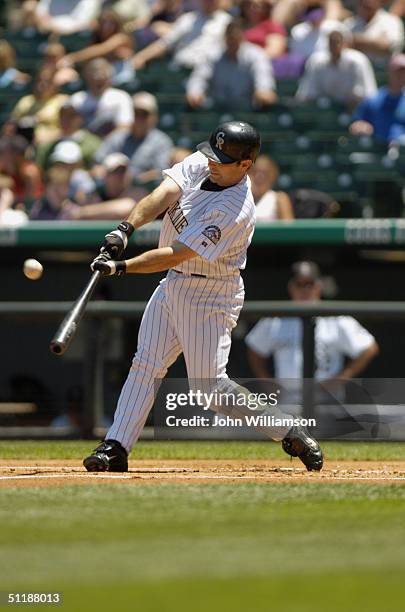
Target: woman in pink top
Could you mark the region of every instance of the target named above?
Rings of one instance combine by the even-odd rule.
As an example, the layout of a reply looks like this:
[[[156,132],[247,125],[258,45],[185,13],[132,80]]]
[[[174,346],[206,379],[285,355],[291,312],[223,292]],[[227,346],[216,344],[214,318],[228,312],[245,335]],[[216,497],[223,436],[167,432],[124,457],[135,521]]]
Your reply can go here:
[[[284,54],[287,50],[287,33],[283,26],[273,20],[271,17],[272,6],[270,0],[242,0],[240,7],[242,17],[245,23],[245,38],[247,41],[260,46],[266,50],[269,58],[274,59]]]

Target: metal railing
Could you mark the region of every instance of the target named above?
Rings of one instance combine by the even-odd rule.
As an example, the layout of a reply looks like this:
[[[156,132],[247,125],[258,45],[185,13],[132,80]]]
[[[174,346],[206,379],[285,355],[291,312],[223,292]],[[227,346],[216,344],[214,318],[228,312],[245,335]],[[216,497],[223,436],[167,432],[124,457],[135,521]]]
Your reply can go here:
[[[263,316],[298,317],[303,321],[302,347],[303,353],[303,380],[313,379],[315,367],[315,318],[321,316],[333,316],[346,315],[373,319],[380,318],[405,319],[405,302],[393,302],[377,301],[371,302],[337,301],[308,302],[300,303],[289,301],[246,301],[241,314],[241,319],[256,320]],[[147,302],[114,301],[116,302],[94,301],[88,305],[85,316],[91,323],[91,333],[87,334],[83,374],[85,414],[84,424],[82,433],[83,437],[92,437],[100,419],[103,403],[103,391],[104,361],[100,343],[103,320],[111,318],[140,319],[144,311]],[[62,317],[73,306],[71,302],[10,302],[0,302],[0,320],[17,320],[28,317],[40,318],[53,316],[57,326],[57,319]],[[303,415],[309,419],[314,413],[314,385],[303,384]]]

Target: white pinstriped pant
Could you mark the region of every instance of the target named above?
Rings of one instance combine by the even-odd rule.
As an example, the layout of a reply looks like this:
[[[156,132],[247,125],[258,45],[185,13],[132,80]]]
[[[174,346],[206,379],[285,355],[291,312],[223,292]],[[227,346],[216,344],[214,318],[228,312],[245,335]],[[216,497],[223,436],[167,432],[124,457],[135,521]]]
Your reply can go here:
[[[107,433],[106,438],[119,441],[126,450],[130,452],[141,432],[153,404],[156,391],[156,379],[162,379],[166,374],[169,367],[183,351],[189,380],[203,381],[227,378],[226,370],[231,344],[231,331],[235,327],[244,299],[244,290],[243,281],[239,275],[220,279],[186,276],[170,270],[166,278],[162,280],[150,299],[145,310],[139,331],[138,348],[126,381],[120,395],[112,426]],[[270,432],[269,437],[281,437],[277,434],[273,436]]]

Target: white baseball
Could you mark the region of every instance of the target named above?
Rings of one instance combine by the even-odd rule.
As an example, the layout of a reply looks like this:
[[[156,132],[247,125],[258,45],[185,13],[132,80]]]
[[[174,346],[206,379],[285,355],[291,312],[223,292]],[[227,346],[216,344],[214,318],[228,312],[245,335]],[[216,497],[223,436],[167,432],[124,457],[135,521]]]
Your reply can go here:
[[[43,267],[41,263],[35,259],[28,259],[24,261],[23,269],[24,275],[31,280],[37,280],[42,276],[43,272]]]

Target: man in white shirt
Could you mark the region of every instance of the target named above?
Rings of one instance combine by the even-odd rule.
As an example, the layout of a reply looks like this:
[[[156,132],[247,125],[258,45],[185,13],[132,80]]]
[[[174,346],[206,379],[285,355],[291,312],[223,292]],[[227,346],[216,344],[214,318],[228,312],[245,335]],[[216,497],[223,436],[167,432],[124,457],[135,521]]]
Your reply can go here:
[[[38,4],[35,10],[35,16],[39,29],[53,33],[63,35],[92,29],[93,23],[97,18],[100,12],[102,4],[100,0],[39,0]]]
[[[350,34],[342,25],[341,28],[332,30],[329,35],[329,50],[316,52],[308,59],[303,77],[300,82],[296,95],[299,100],[304,101],[313,100],[321,96],[327,96],[352,108],[366,97],[374,95],[377,90],[377,86],[372,66],[366,55],[358,50],[346,48]]]
[[[358,376],[378,353],[378,346],[373,336],[352,317],[348,316],[317,317],[315,329],[315,379],[319,381],[329,381],[336,389],[338,381],[345,381]],[[272,354],[274,362],[275,378],[301,380],[303,375],[302,330],[302,320],[296,317],[271,317],[261,319],[247,335],[245,341],[248,347],[248,359],[254,375],[259,378],[272,378],[266,361]],[[293,274],[288,284],[288,289],[291,299],[298,302],[320,300],[322,289],[319,268],[314,262],[302,261],[293,265]]]
[[[84,127],[93,133],[102,136],[109,134],[112,130],[129,128],[134,120],[134,112],[131,97],[124,91],[111,87],[112,68],[107,60],[100,58],[89,61],[84,70],[84,78],[87,86],[87,90],[76,92],[70,99],[73,106],[82,116],[84,121]]]
[[[288,43],[289,52],[295,55],[298,55],[304,58],[308,58],[314,51],[318,49],[318,43],[321,37],[321,26],[325,19],[325,11],[321,8],[317,8],[308,12],[305,16],[304,21],[298,23],[292,27],[289,36],[289,45]]]
[[[383,4],[382,0],[358,0],[357,5],[357,14],[344,22],[353,34],[353,40],[350,46],[367,54],[370,58],[374,59],[380,56],[388,56],[392,54],[401,52],[404,45],[404,29],[402,21],[398,16],[388,13],[382,8]]]
[[[223,38],[226,26],[232,19],[231,15],[219,9],[220,0],[199,0],[199,10],[186,13],[180,16],[166,35],[135,54],[133,60],[135,69],[141,69],[149,62],[171,52],[175,63],[180,66],[192,69],[200,63],[202,57],[217,58],[223,47]]]

